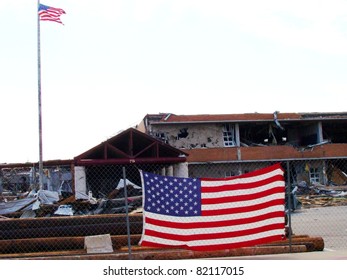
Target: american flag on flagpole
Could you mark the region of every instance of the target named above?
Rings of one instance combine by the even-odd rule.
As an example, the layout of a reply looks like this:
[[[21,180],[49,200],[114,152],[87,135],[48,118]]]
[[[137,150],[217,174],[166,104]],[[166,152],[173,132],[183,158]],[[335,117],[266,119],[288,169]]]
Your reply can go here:
[[[140,246],[161,247],[179,247],[194,250],[217,250],[253,246],[284,239],[285,233],[285,190],[284,173],[279,163],[268,167],[252,172],[243,175],[225,178],[183,178],[158,175],[141,171],[143,190],[144,219],[142,236],[140,242]]]
[[[65,12],[63,9],[57,8],[52,7],[41,4],[39,4],[38,11],[39,16],[41,21],[51,21],[63,24],[60,18],[61,15],[66,13]]]

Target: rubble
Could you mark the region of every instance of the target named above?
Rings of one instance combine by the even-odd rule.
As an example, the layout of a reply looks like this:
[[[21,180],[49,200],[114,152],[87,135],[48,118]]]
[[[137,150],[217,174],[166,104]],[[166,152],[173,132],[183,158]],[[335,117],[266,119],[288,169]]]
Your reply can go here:
[[[115,189],[103,197],[96,199],[89,190],[88,194],[71,194],[68,196],[62,194],[57,191],[41,190],[37,191],[33,190],[29,192],[10,193],[2,192],[2,202],[0,199],[0,215],[9,217],[24,218],[64,216],[94,215],[103,214],[126,213],[126,201],[129,212],[135,211],[141,213],[142,199],[142,188],[134,184],[126,179],[127,197],[125,202],[124,183],[123,179],[121,179]]]
[[[347,205],[347,186],[326,186],[319,184],[312,184],[308,186],[305,182],[300,182],[297,186],[296,198],[301,202],[303,208],[319,207],[334,206],[343,206]]]
[[[339,197],[335,197],[327,195],[312,195],[304,196],[306,195],[298,196],[298,200],[301,202],[303,207],[306,208],[318,207],[335,206],[346,206],[347,204],[347,194],[346,192],[343,196]]]

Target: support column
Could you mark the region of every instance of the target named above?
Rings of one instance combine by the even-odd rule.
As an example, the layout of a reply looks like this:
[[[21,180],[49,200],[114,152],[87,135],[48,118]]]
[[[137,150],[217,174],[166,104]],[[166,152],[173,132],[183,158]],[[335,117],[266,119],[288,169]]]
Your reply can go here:
[[[168,166],[166,169],[166,176],[173,176],[174,172],[173,174],[173,166]]]
[[[188,170],[188,163],[184,162],[185,163],[179,163],[174,165],[174,176],[179,177],[189,177]]]
[[[317,143],[321,143],[325,140],[323,138],[323,133],[322,122],[318,122],[318,126],[317,137]]]
[[[74,170],[75,186],[75,198],[78,199],[86,199],[87,193],[86,178],[85,167],[83,166],[75,166]]]
[[[164,166],[161,170],[161,174],[162,176],[166,176],[166,169]]]

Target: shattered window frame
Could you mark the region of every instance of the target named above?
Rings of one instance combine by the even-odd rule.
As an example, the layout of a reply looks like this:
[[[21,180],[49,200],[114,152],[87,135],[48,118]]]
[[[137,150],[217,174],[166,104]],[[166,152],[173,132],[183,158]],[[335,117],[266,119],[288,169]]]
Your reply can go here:
[[[162,141],[162,142],[167,143],[168,143],[168,139],[167,134],[166,132],[155,132],[154,135],[155,138]]]
[[[235,125],[230,123],[225,123],[227,124],[223,124],[223,139],[224,147],[234,147],[236,146],[235,135]]]

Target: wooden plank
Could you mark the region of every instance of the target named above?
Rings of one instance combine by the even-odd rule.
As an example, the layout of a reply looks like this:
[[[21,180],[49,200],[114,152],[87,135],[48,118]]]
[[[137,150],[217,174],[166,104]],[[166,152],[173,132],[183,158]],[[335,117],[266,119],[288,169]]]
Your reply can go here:
[[[51,227],[55,227],[75,225],[111,223],[126,223],[126,214],[101,214],[99,215],[70,216],[58,217],[30,218],[18,219],[12,218],[0,220],[0,230],[30,228]],[[133,214],[129,216],[129,222],[141,222],[142,224],[143,219],[142,214]]]
[[[324,241],[322,237],[296,237],[292,239],[292,245],[307,245],[308,249],[309,249],[312,251],[323,251],[324,249]],[[282,245],[280,246],[288,245],[289,247],[289,241],[287,238],[286,240],[278,241],[270,243],[268,244],[271,245]]]
[[[156,249],[138,250],[134,249],[132,255],[132,259],[137,260],[144,260],[148,259],[161,260],[194,259],[203,258],[219,258],[243,256],[248,256],[289,253],[289,246],[267,246],[265,247],[251,247],[228,250],[214,251],[207,252],[201,251],[194,251],[179,249],[166,249],[160,250]],[[39,253],[15,254],[0,255],[0,258],[10,258],[32,260],[36,259],[45,260],[128,260],[129,256],[126,251],[116,251],[113,253],[87,255],[83,250],[76,250],[74,251],[63,251]],[[292,246],[292,253],[297,253],[306,252],[306,247],[303,245]]]
[[[76,236],[74,237],[57,237],[35,238],[18,239],[6,240],[0,240],[0,254],[6,254],[38,252],[58,251],[83,250],[84,248],[84,236]],[[114,250],[119,250],[123,247],[127,246],[128,241],[128,237],[125,235],[121,235],[117,236],[111,236],[112,244]],[[138,245],[141,235],[132,235],[130,239],[131,239],[131,245],[135,246]]]
[[[121,235],[126,235],[127,231],[126,222],[122,223],[108,223],[86,224],[79,225],[61,226],[56,226],[35,228],[29,227],[28,228],[16,229],[2,230],[0,233],[0,239],[19,239],[32,238],[55,237],[79,236],[96,235],[102,234]],[[131,234],[138,234],[142,233],[142,222],[130,222],[130,230]]]

